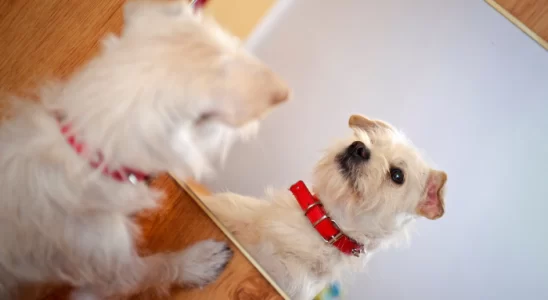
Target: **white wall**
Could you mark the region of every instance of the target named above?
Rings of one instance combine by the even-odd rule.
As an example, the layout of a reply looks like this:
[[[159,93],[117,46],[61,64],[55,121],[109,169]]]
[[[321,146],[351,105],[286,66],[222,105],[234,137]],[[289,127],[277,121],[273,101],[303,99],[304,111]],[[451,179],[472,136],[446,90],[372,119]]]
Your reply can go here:
[[[366,274],[359,275],[350,292],[349,299],[415,299],[428,300],[451,299],[548,299],[548,192],[548,53],[481,0],[339,0],[282,0],[278,7],[251,39],[250,46],[256,54],[270,64],[288,80],[295,90],[294,100],[277,111],[266,120],[257,141],[233,148],[226,167],[213,186],[218,190],[228,189],[245,194],[260,195],[268,184],[283,188],[300,179],[308,179],[313,165],[326,145],[334,138],[350,133],[346,126],[348,115],[356,112],[387,120],[403,129],[449,177],[446,215],[438,221],[421,221],[410,248],[386,252],[373,258]]]

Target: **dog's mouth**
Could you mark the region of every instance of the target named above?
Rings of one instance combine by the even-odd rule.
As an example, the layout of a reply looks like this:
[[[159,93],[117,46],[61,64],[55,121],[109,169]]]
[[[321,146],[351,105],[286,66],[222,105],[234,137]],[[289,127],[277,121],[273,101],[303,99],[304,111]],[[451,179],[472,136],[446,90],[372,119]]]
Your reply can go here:
[[[370,150],[363,142],[359,141],[355,141],[347,147],[336,156],[335,160],[339,167],[341,173],[344,177],[353,181],[357,179],[359,172],[361,166],[369,161],[371,154]]]
[[[209,111],[202,113],[195,121],[195,125],[197,126],[201,126],[206,123],[209,122],[219,120],[221,119],[219,114],[217,112],[213,111]]]
[[[207,118],[200,121],[196,121],[190,136],[185,136],[183,131],[183,138],[176,139],[177,143],[177,148],[187,152],[191,149],[195,150],[193,161],[201,161],[201,165],[207,165],[208,170],[205,175],[212,173],[223,165],[231,148],[236,141],[240,141],[245,142],[255,137],[258,131],[259,125],[259,121],[254,121],[238,128],[231,127],[222,122],[212,119],[207,120]],[[187,162],[191,165],[196,165],[195,162]]]
[[[235,131],[240,131],[247,132],[249,127],[257,127],[257,123],[265,117],[263,116],[256,117],[254,118],[250,117],[241,122],[234,122],[230,116],[219,111],[215,110],[211,110],[201,113],[194,121],[195,127],[202,127],[207,126],[208,123],[219,123],[226,127],[230,128]]]

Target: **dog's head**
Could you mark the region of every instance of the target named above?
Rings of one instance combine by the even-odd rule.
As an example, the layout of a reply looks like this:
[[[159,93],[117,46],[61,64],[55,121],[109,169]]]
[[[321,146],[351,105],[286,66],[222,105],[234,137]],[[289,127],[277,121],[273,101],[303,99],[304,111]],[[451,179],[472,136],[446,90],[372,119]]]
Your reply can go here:
[[[157,86],[159,80],[164,82],[164,90],[159,89],[157,97],[165,97],[164,101],[176,101],[172,109],[179,109],[191,114],[196,122],[205,122],[209,120],[216,120],[231,126],[238,127],[260,118],[277,105],[287,100],[289,96],[289,90],[285,83],[264,64],[244,50],[239,40],[227,33],[212,20],[193,11],[186,0],[165,2],[151,2],[135,1],[129,2],[124,6],[125,27],[119,39],[106,47],[111,51],[119,51],[127,62],[138,61],[141,66],[141,84],[145,89],[147,85]]]
[[[444,213],[444,187],[447,177],[444,172],[432,169],[421,157],[418,152],[400,132],[385,122],[369,119],[359,115],[352,115],[349,120],[349,125],[354,131],[353,137],[335,145],[319,163],[316,170],[314,186],[321,196],[332,203],[327,203],[339,218],[349,218],[353,220],[352,226],[360,226],[360,221],[367,226],[377,226],[380,235],[398,227],[394,223],[410,217],[422,216],[432,220],[442,217]],[[360,227],[354,229],[360,232]],[[339,223],[345,221],[338,219]]]
[[[257,121],[266,115],[272,108],[288,99],[289,90],[285,83],[264,64],[243,49],[239,41],[224,31],[212,21],[192,11],[185,0],[167,2],[129,1],[124,8],[124,28],[119,36],[111,35],[103,41],[103,51],[70,80],[62,91],[60,110],[64,110],[75,128],[84,128],[83,133],[86,143],[103,151],[106,159],[110,159],[118,163],[149,171],[170,171],[179,176],[198,175],[210,169],[211,160],[219,160],[219,154],[225,153],[234,137],[239,137],[244,129],[257,127]],[[181,157],[186,165],[180,165]]]

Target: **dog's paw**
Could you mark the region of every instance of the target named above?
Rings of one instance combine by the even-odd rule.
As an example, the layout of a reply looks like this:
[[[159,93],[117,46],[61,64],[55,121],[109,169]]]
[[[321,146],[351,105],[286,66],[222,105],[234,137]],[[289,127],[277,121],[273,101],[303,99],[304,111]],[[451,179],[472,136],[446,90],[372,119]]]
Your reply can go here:
[[[233,255],[233,252],[226,243],[212,240],[207,240],[195,244],[181,253],[180,259],[182,279],[180,283],[186,286],[196,286],[200,287],[208,284],[216,280],[226,267]]]

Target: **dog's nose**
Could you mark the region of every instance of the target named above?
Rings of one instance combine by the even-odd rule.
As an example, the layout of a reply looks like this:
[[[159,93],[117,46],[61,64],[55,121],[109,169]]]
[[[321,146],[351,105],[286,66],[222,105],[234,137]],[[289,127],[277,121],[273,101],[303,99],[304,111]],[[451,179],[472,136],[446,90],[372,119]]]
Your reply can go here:
[[[286,88],[282,88],[275,92],[271,100],[272,107],[282,103],[287,101],[289,98],[290,94],[290,90]]]
[[[360,141],[355,141],[347,149],[349,153],[350,154],[355,157],[366,161],[370,159],[371,153],[370,151],[364,143]]]

